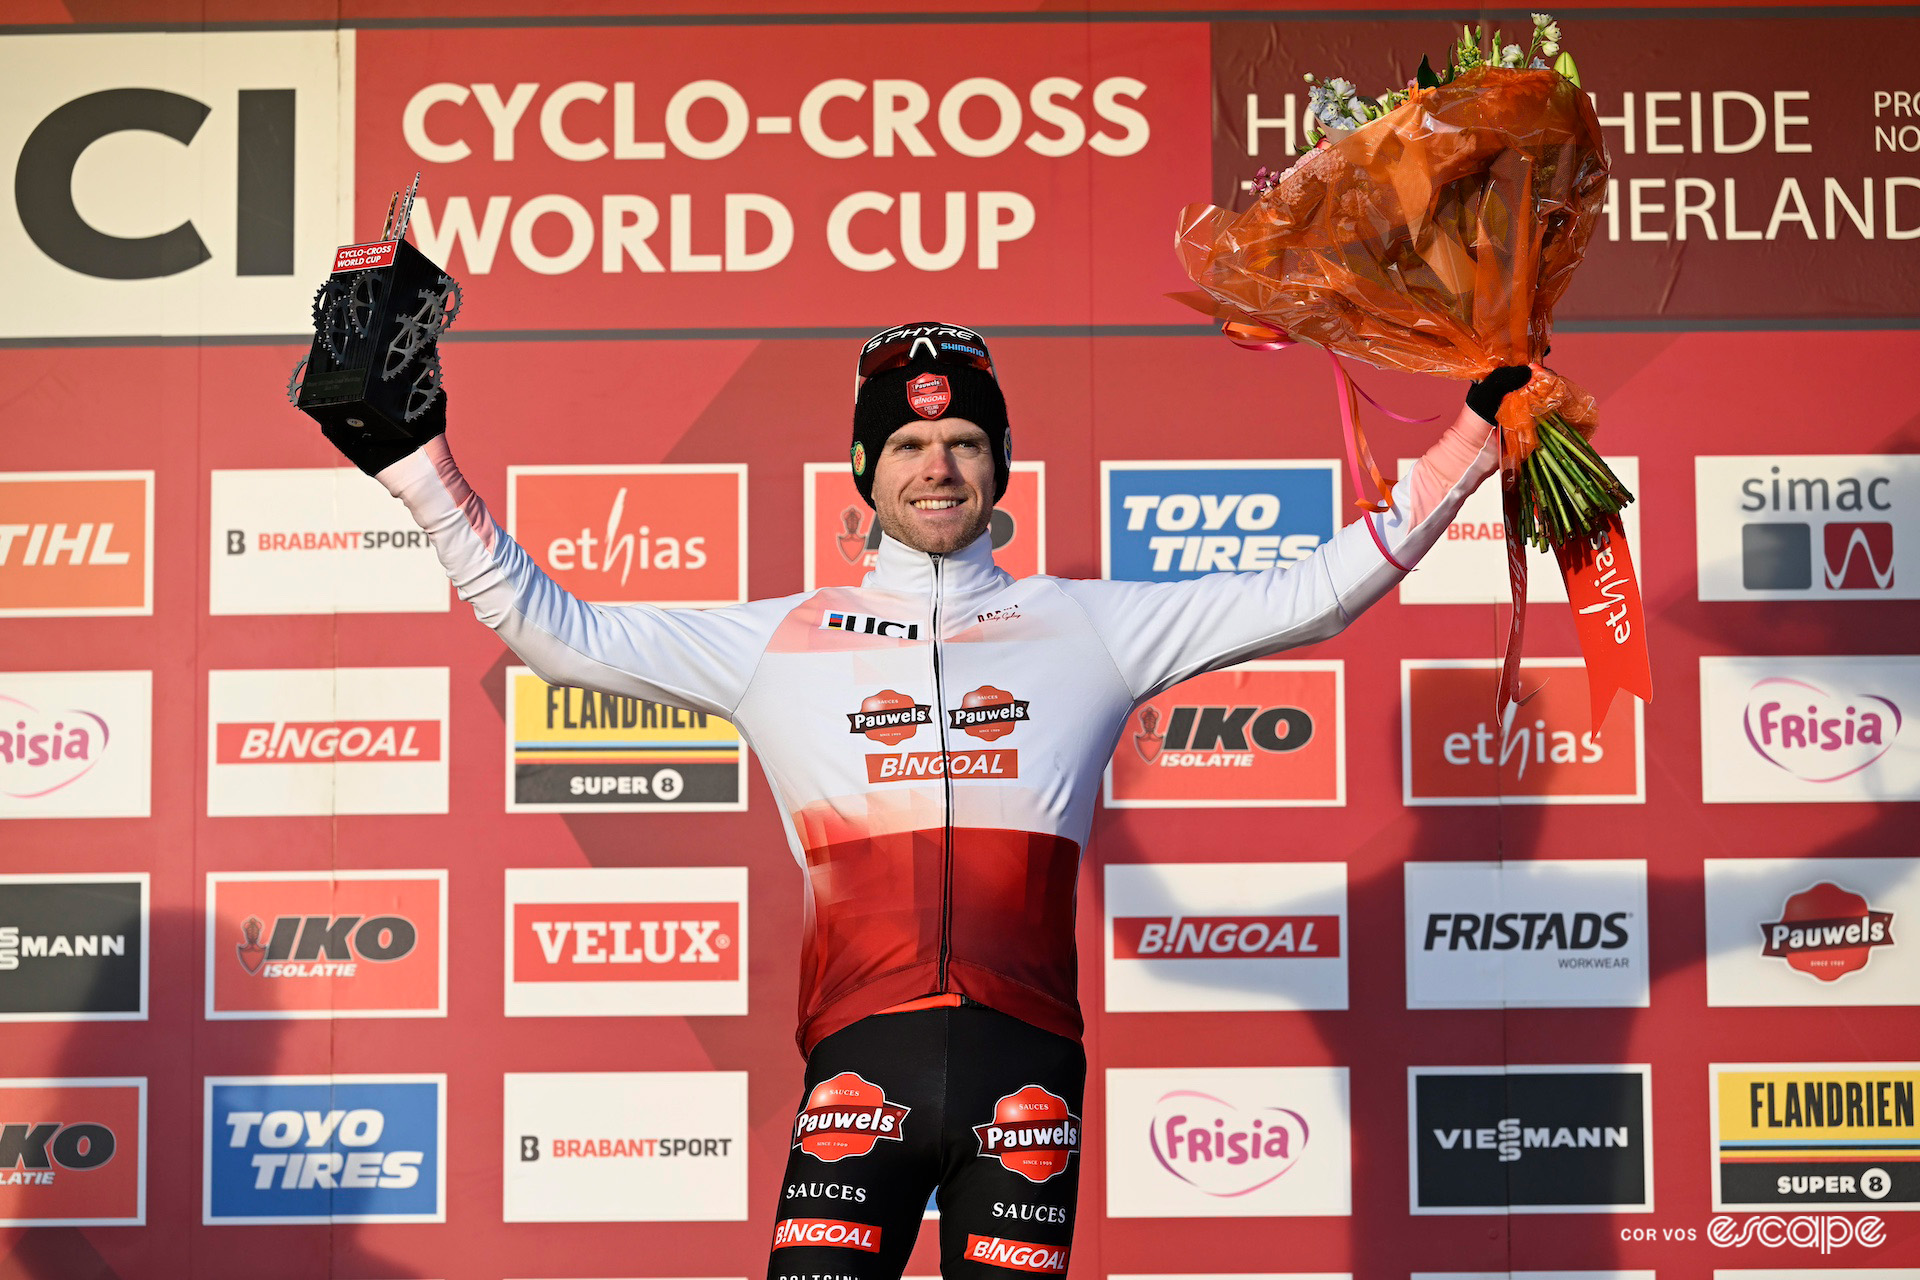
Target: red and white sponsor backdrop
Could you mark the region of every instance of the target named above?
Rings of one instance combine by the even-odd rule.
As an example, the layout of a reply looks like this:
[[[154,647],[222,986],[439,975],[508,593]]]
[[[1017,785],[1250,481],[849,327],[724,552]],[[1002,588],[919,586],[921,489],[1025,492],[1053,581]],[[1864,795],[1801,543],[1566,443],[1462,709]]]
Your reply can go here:
[[[467,306],[444,352],[456,450],[476,487],[583,595],[704,601],[786,593],[856,573],[869,529],[849,492],[808,473],[844,447],[852,336],[927,315],[979,325],[995,344],[1031,484],[996,534],[1014,560],[1068,576],[1101,573],[1103,535],[1184,534],[1236,488],[1206,463],[1334,458],[1334,399],[1314,358],[1236,351],[1171,304],[1173,214],[1283,160],[1299,134],[1303,69],[1382,81],[1447,42],[1446,14],[1222,22],[1191,14],[838,16],[499,19],[500,8],[358,9],[39,2],[10,7],[0,45],[0,262],[0,701],[0,929],[8,1076],[0,1096],[0,1271],[30,1277],[754,1277],[764,1270],[800,1076],[791,1040],[799,888],[766,784],[718,721],[545,694],[445,590],[403,516],[338,461],[281,393],[331,248],[375,231],[390,188],[423,170],[414,238],[466,285]],[[1920,561],[1913,370],[1920,271],[1920,18],[1856,8],[1562,14],[1605,123],[1619,184],[1555,339],[1554,361],[1601,396],[1608,452],[1633,460],[1657,699],[1587,734],[1567,621],[1537,604],[1527,648],[1549,690],[1507,727],[1491,721],[1498,505],[1468,513],[1417,580],[1332,643],[1162,695],[1124,736],[1079,888],[1090,1073],[1073,1274],[1916,1274],[1912,1047],[1920,1040],[1920,872],[1913,855]],[[1269,503],[1223,534],[1270,561],[1329,533]],[[114,877],[151,877],[145,931],[85,916]],[[1886,1103],[1808,1120],[1803,1062]],[[1368,388],[1408,412],[1452,412],[1459,388],[1381,373]],[[1780,1195],[1764,1163],[1832,1175]],[[1425,432],[1389,427],[1375,449],[1413,457]],[[928,1231],[908,1271],[937,1269]]]

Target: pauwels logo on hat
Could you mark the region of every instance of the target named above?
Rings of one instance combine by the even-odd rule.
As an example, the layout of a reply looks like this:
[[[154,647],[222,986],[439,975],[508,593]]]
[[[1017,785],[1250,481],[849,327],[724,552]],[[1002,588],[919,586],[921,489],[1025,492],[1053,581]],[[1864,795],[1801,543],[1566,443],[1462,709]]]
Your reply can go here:
[[[906,388],[908,404],[916,413],[925,418],[934,419],[940,417],[950,404],[952,396],[948,380],[943,376],[925,371],[908,381]]]

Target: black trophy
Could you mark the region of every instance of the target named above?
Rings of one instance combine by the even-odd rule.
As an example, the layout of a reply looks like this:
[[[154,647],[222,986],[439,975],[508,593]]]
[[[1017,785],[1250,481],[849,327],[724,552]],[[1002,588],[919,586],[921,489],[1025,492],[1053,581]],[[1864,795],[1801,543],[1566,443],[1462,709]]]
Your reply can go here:
[[[332,273],[313,300],[315,336],[308,356],[296,365],[288,383],[288,400],[327,428],[351,427],[387,439],[414,439],[430,435],[444,409],[437,340],[456,318],[461,302],[460,285],[404,238],[419,180],[417,173],[411,187],[391,199],[381,240],[339,248]]]

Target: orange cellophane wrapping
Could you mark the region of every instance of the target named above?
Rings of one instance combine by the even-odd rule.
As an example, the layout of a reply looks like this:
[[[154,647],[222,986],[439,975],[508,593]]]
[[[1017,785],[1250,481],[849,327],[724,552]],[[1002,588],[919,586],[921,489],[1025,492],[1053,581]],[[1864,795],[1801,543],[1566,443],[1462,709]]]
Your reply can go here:
[[[1595,111],[1585,92],[1553,71],[1481,67],[1464,72],[1447,85],[1421,90],[1400,107],[1300,161],[1243,214],[1204,204],[1183,210],[1177,246],[1184,268],[1204,293],[1176,295],[1186,303],[1229,322],[1307,340],[1381,367],[1467,379],[1483,377],[1497,367],[1538,362],[1552,335],[1551,313],[1581,260],[1605,198],[1609,163]],[[1595,422],[1592,398],[1553,374],[1551,387],[1536,373],[1537,404],[1580,415],[1589,434]],[[1510,465],[1533,450],[1532,418],[1518,435],[1501,414]]]

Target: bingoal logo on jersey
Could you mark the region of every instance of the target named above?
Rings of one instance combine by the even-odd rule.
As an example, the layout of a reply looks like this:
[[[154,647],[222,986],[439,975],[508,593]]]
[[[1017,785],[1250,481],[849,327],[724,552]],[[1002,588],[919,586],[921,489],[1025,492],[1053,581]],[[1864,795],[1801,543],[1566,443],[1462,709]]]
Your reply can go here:
[[[998,1159],[1003,1167],[1035,1183],[1042,1183],[1067,1170],[1071,1158],[1080,1145],[1081,1119],[1070,1112],[1067,1102],[1038,1084],[1030,1084],[997,1100],[991,1122],[974,1126],[982,1157]]]
[[[843,1072],[815,1086],[795,1122],[793,1145],[829,1164],[845,1158],[869,1154],[880,1140],[901,1141],[904,1121],[912,1108],[888,1101],[883,1089],[852,1072]]]

